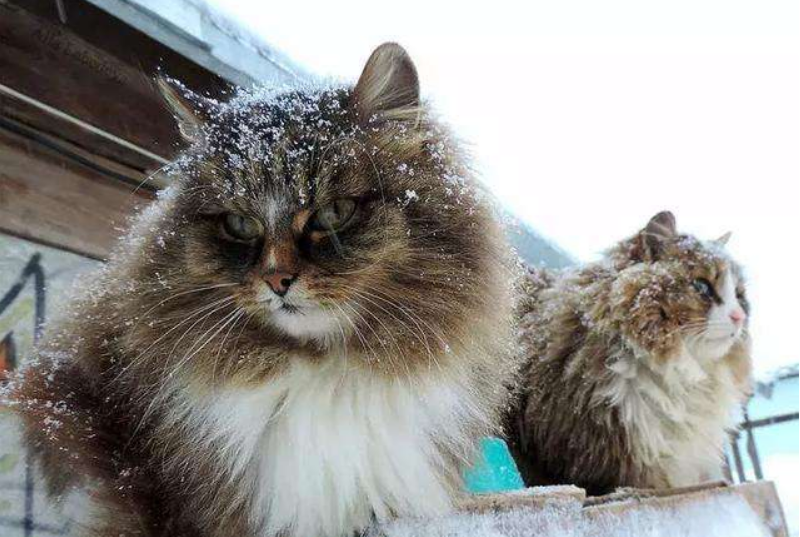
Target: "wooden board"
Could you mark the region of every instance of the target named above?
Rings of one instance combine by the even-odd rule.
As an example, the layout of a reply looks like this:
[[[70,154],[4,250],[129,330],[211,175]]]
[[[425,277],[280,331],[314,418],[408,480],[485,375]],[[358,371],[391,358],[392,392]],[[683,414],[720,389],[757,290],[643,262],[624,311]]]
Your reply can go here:
[[[99,259],[105,259],[135,208],[153,198],[153,188],[165,185],[157,176],[136,188],[180,148],[180,138],[173,119],[154,87],[153,78],[159,72],[174,76],[196,91],[218,97],[229,86],[221,78],[84,0],[66,2],[66,21],[60,19],[56,3],[51,0],[0,0],[0,119],[0,231]]]
[[[53,150],[16,134],[0,129],[0,231],[99,259],[105,259],[135,209],[151,200],[154,195],[152,191],[145,189],[136,190],[135,185],[115,179],[91,167],[72,160]]]
[[[152,81],[159,69],[183,81],[195,90],[217,96],[228,85],[218,77],[85,1],[77,0],[66,3],[68,10],[67,22],[63,24],[58,20],[55,1],[45,0],[0,1],[0,83],[24,95],[105,131],[158,156],[169,158],[174,153],[179,137],[172,118],[156,91]],[[130,150],[8,95],[1,95],[0,114],[21,121],[46,133],[62,137],[98,154],[142,170],[157,169],[161,164],[139,152]]]

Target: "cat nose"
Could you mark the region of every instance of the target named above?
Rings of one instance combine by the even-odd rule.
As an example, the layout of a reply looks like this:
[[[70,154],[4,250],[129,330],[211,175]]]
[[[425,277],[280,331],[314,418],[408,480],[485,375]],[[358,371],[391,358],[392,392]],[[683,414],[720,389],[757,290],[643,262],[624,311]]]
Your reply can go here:
[[[740,309],[735,309],[728,315],[733,323],[738,326],[744,322],[746,315],[744,311]]]
[[[269,273],[265,273],[263,277],[266,282],[275,294],[282,297],[287,293],[289,288],[296,279],[297,275],[284,272],[271,272]]]

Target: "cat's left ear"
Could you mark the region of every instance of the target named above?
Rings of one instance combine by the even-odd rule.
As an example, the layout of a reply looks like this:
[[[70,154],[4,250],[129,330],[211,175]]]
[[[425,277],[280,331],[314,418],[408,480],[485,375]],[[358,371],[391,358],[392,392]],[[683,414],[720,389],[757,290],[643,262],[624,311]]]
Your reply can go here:
[[[648,258],[652,260],[658,259],[663,250],[664,242],[677,236],[676,220],[673,214],[669,211],[662,211],[652,217],[640,234],[643,248]]]
[[[185,140],[191,143],[202,143],[204,139],[202,125],[213,103],[201,96],[194,93],[178,81],[161,75],[156,80],[157,87],[164,100],[176,119],[180,133]]]
[[[370,120],[376,116],[386,119],[401,120],[416,119],[419,114],[420,94],[418,76],[415,66],[408,54],[401,46],[395,43],[383,43],[372,53],[353,91],[353,102],[360,116],[366,120]]]
[[[726,246],[730,239],[733,233],[729,231],[720,237],[714,240],[713,243],[719,247],[721,248]]]

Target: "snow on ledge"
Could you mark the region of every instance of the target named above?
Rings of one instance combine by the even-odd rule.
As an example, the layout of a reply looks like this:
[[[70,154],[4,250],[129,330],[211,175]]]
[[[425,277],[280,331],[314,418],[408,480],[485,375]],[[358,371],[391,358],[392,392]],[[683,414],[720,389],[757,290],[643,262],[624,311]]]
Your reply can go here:
[[[550,491],[530,489],[524,494],[496,495],[491,502],[495,508],[480,511],[464,511],[448,516],[430,520],[397,520],[370,531],[369,537],[618,537],[764,537],[785,535],[784,519],[771,483],[757,483],[736,487],[696,488],[687,492],[649,497],[632,494],[618,494],[605,501],[594,497],[585,502],[575,488]],[[508,500],[507,509],[497,508],[500,495]],[[528,504],[524,503],[525,496],[531,500]]]

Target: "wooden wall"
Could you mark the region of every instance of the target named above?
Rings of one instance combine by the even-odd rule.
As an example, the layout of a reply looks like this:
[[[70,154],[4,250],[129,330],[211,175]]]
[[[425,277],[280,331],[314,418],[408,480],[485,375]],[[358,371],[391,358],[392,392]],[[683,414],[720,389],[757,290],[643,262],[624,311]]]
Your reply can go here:
[[[104,259],[132,211],[152,198],[161,178],[148,179],[175,153],[179,137],[171,116],[156,91],[152,80],[159,71],[179,79],[196,91],[218,97],[228,86],[222,79],[83,0],[67,1],[67,22],[60,21],[54,0],[8,0],[0,2],[0,187],[0,231],[100,259]]]

